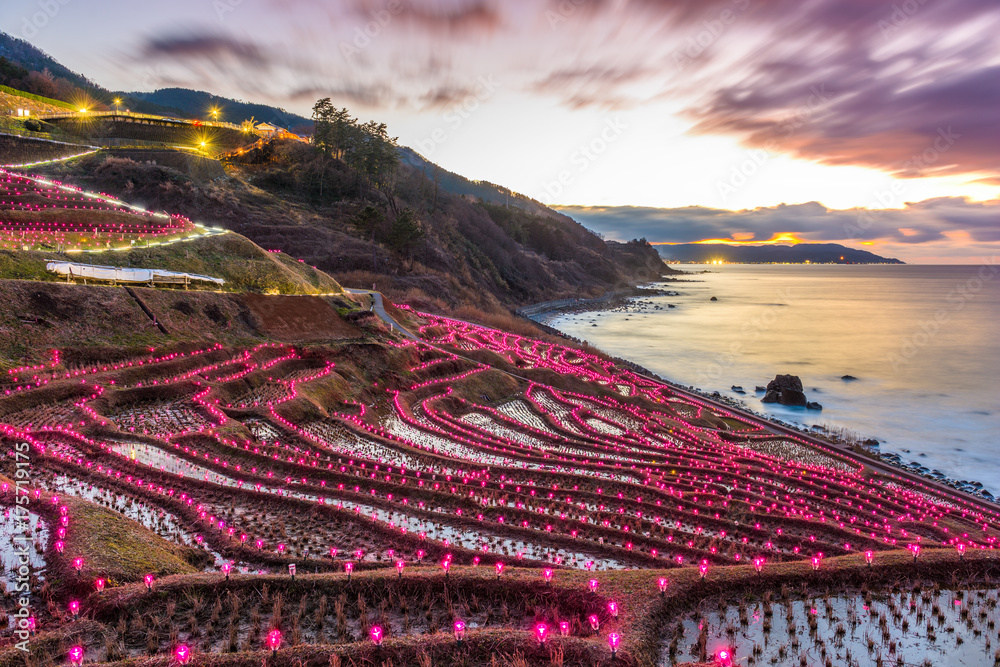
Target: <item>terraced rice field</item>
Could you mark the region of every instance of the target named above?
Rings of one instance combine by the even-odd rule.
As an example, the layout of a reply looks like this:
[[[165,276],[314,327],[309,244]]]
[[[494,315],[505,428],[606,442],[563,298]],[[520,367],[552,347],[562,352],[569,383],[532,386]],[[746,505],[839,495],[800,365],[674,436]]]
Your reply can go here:
[[[63,651],[77,641],[90,662],[169,655],[180,646],[229,655],[239,664],[267,657],[272,630],[283,633],[284,648],[309,647],[283,660],[314,664],[395,656],[396,664],[489,664],[490,655],[534,665],[558,662],[557,647],[567,664],[603,664],[614,646],[620,664],[710,659],[723,646],[753,664],[823,664],[864,664],[877,653],[889,661],[907,650],[933,656],[927,636],[906,635],[904,617],[914,629],[935,612],[919,595],[876,592],[877,607],[862,610],[858,592],[789,597],[776,577],[797,581],[834,568],[862,574],[942,562],[923,578],[989,561],[1000,525],[997,513],[962,497],[872,469],[832,448],[780,435],[586,352],[416,312],[422,340],[384,343],[400,371],[368,387],[357,380],[372,352],[343,347],[301,348],[281,344],[149,353],[124,362],[69,367],[54,353],[51,362],[8,372],[0,384],[5,521],[14,522],[18,448],[31,452],[32,613],[39,632],[36,644]],[[173,546],[195,573],[150,572],[154,585],[94,568],[84,550],[102,530],[73,515],[95,505]],[[960,655],[990,655],[995,592],[977,593],[972,640]],[[951,609],[964,587],[947,594],[945,619],[932,630],[952,642],[973,612]],[[892,617],[884,649],[870,650],[858,619]],[[757,601],[705,610],[703,598],[727,594],[752,587]],[[390,653],[378,654],[372,628],[397,642]],[[467,634],[456,653],[453,635],[457,621]],[[812,618],[823,627],[824,645],[815,644]],[[18,603],[7,596],[4,617],[12,620]],[[85,607],[80,620],[66,609],[73,600]],[[776,628],[763,632],[768,605]],[[13,570],[12,554],[3,553],[5,572]],[[106,580],[107,592],[96,593],[96,580]]]

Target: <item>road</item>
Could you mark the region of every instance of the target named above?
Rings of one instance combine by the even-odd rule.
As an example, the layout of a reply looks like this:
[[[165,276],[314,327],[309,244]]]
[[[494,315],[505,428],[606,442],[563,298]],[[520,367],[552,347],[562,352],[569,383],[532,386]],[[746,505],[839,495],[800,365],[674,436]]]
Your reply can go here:
[[[409,331],[400,323],[387,313],[384,307],[383,295],[379,291],[360,289],[344,288],[347,293],[354,294],[366,294],[372,297],[374,304],[373,311],[379,318],[406,337],[412,340],[420,340],[418,337]]]

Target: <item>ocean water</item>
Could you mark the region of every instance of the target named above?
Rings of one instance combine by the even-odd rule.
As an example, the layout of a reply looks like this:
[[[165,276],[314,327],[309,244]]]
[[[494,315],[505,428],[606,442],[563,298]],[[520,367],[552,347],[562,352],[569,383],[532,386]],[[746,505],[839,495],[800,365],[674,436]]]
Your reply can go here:
[[[947,266],[776,265],[723,265],[680,278],[690,282],[656,283],[681,295],[634,299],[626,312],[599,312],[559,315],[547,323],[608,353],[633,361],[674,382],[742,399],[749,408],[789,422],[843,428],[880,441],[882,449],[955,479],[979,481],[995,495],[1000,493],[1000,260],[994,258],[981,265]],[[800,376],[808,399],[823,404],[822,412],[762,403],[753,387],[766,385],[777,373]],[[730,389],[739,384],[748,392],[743,397]],[[687,265],[684,270],[699,271],[707,267]],[[857,377],[854,382],[840,379],[845,374]]]

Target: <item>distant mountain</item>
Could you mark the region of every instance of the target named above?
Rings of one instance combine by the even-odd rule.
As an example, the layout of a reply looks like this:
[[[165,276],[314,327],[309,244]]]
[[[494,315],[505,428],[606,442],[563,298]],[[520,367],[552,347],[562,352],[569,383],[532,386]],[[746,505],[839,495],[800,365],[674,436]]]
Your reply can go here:
[[[656,245],[658,252],[667,262],[686,262],[703,263],[715,261],[722,261],[728,263],[805,263],[864,264],[904,264],[898,259],[881,257],[867,251],[854,249],[839,244],[827,243],[802,243],[793,245],[738,245],[716,244],[688,244]]]
[[[84,104],[89,108],[110,109],[116,97],[122,99],[122,107],[138,112],[174,116],[184,115],[180,110],[110,91],[68,68],[25,40],[0,32],[0,84],[9,86],[18,90],[74,104]]]
[[[208,111],[213,108],[219,108],[221,120],[238,124],[244,120],[252,118],[259,122],[267,122],[290,130],[311,131],[313,123],[310,119],[273,106],[239,101],[215,95],[208,92],[179,88],[168,88],[149,92],[135,92],[125,93],[129,97],[180,110],[187,116],[199,118],[207,117]]]

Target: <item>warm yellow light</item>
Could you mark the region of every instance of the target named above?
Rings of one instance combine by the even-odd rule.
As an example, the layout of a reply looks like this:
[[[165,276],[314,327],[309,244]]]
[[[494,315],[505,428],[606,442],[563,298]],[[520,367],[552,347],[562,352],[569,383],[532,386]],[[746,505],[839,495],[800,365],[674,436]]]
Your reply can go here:
[[[120,105],[121,103],[121,99],[119,98],[115,98],[114,103],[116,105]]]
[[[79,111],[81,113],[86,113],[87,111],[87,109],[85,108],[80,108]]]
[[[202,141],[200,144],[201,147],[205,147],[206,146],[206,142]]]

